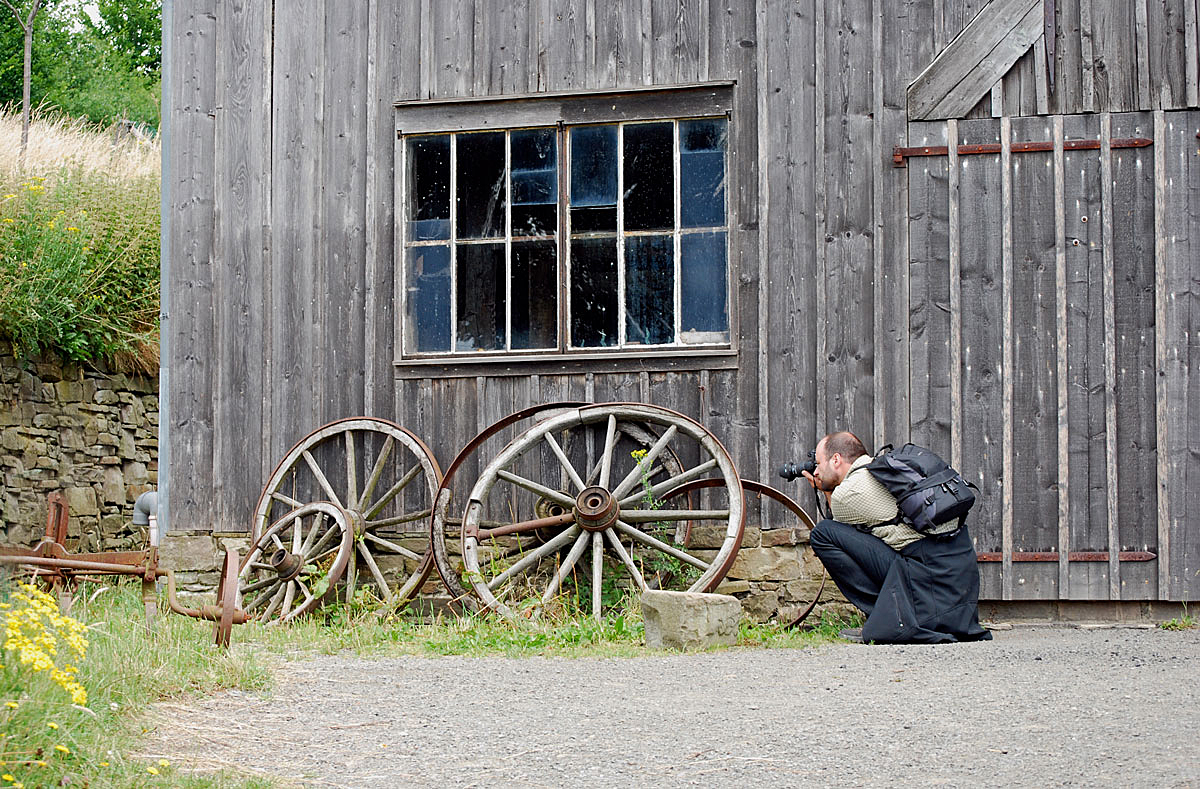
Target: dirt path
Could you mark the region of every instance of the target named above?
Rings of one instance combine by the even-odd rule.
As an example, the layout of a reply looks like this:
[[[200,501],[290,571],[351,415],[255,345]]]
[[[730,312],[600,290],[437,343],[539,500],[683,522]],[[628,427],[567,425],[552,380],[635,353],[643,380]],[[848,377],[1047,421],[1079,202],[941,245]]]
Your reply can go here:
[[[276,690],[267,698],[232,691],[188,705],[160,705],[145,751],[193,769],[230,767],[308,786],[365,787],[428,786],[814,786],[843,785],[1200,786],[1200,631],[1016,627],[989,643],[925,647],[836,644],[810,650],[747,650],[627,659],[390,658],[323,657],[279,665]]]

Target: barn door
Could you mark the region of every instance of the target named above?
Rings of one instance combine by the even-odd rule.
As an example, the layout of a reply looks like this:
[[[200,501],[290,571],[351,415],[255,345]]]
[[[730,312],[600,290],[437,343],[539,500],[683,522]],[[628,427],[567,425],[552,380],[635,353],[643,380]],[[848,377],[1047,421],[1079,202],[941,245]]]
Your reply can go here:
[[[1194,599],[1200,590],[1200,538],[1185,516],[1200,511],[1199,413],[1195,367],[1197,351],[1194,283],[1200,270],[1200,171],[1196,134],[1200,112],[1157,112],[910,123],[908,149],[897,149],[896,165],[908,167],[910,390],[914,440],[923,441],[952,460],[981,490],[970,528],[981,556],[983,596],[989,599]]]

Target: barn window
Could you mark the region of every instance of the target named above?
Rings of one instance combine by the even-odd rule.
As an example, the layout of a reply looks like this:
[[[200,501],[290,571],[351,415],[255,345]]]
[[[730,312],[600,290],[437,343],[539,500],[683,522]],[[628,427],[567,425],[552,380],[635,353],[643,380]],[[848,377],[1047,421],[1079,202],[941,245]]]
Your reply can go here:
[[[721,117],[662,118],[604,123],[582,123],[400,135],[404,177],[401,196],[403,348],[405,357],[452,354],[530,354],[729,345],[730,337],[728,244],[730,220],[727,205],[728,120]]]

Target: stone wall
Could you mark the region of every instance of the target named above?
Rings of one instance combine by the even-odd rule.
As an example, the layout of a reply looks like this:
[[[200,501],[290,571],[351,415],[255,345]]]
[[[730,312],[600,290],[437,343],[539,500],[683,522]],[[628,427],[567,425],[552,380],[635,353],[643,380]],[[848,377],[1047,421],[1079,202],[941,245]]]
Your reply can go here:
[[[44,534],[47,512],[46,496],[50,491],[61,490],[67,498],[69,513],[69,549],[80,552],[139,549],[145,546],[145,535],[133,532],[131,521],[133,503],[138,495],[157,486],[158,380],[63,362],[49,355],[25,360],[15,357],[10,345],[0,342],[0,508],[0,543],[31,546]]]

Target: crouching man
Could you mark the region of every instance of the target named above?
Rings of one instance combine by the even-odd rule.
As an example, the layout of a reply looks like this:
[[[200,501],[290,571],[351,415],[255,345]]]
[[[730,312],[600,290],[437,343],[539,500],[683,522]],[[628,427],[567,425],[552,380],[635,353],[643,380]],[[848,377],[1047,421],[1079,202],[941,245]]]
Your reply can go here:
[[[867,616],[860,638],[867,643],[936,643],[991,639],[991,635],[978,621],[979,576],[976,551],[962,520],[946,524],[936,533],[925,535],[900,522],[896,499],[865,467],[872,460],[861,441],[851,432],[839,432],[826,435],[815,448],[816,472],[803,475],[827,497],[833,518],[821,521],[811,533],[811,546],[844,596]],[[844,635],[856,640],[859,634],[852,631]]]

